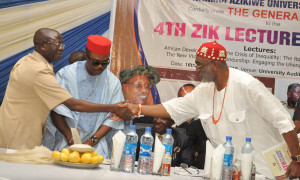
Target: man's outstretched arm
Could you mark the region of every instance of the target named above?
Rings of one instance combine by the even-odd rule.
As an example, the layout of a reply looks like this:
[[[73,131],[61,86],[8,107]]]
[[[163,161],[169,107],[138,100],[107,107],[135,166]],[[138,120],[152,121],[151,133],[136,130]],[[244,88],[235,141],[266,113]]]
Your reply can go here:
[[[150,116],[154,117],[169,118],[170,118],[170,114],[166,111],[165,107],[161,104],[153,105],[141,105],[141,107],[140,108],[138,104],[124,103],[123,106],[128,108],[129,109],[131,114],[138,115],[140,112],[140,115]]]
[[[125,120],[130,120],[133,114],[127,109],[127,107],[121,105],[121,103],[113,104],[99,104],[93,103],[86,101],[73,98],[71,98],[63,102],[63,104],[73,111],[86,112],[110,112],[115,114],[119,117]]]

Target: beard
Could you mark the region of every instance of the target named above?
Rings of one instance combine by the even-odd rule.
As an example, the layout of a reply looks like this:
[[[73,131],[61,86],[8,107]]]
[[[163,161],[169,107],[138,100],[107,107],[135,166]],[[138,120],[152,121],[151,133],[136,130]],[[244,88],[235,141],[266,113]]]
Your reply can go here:
[[[207,76],[207,74],[200,74],[199,72],[199,74],[201,77],[201,82],[205,83],[212,82],[213,82],[213,78],[211,76]]]

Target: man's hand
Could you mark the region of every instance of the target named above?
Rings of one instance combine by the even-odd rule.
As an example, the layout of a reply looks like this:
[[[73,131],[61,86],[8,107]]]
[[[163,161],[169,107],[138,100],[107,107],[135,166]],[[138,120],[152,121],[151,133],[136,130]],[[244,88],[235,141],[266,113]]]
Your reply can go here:
[[[93,144],[91,139],[86,140],[88,141],[83,142],[83,144],[87,144],[91,146],[92,147],[95,145]]]
[[[291,179],[300,178],[300,163],[295,162],[291,162],[291,163],[288,167],[286,172],[284,178],[287,178]]]
[[[138,115],[139,111],[139,105],[138,104],[124,103],[126,104],[128,109],[134,116]]]
[[[115,120],[119,120],[118,121],[122,119],[125,120],[130,120],[134,118],[138,113],[139,110],[138,105],[134,104],[132,104],[125,102],[121,102],[116,104],[114,111],[112,112],[118,117],[114,117],[111,119]]]

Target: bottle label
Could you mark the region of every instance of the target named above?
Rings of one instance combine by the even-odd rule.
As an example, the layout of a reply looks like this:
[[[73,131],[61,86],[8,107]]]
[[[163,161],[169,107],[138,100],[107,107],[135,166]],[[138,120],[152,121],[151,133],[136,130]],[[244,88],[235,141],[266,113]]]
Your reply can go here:
[[[152,147],[152,145],[141,144],[140,149],[140,156],[142,156],[151,157]]]
[[[233,159],[233,155],[231,154],[224,154],[223,166],[230,167],[234,166],[233,165],[232,163]]]
[[[165,154],[162,161],[162,164],[171,164],[172,159],[170,155]]]
[[[124,154],[127,155],[135,155],[136,154],[136,150],[137,144],[136,143],[132,143],[126,142],[125,145]]]
[[[165,154],[170,155],[171,157],[172,153],[172,149],[173,145],[166,144],[162,144],[165,146]]]
[[[162,163],[161,168],[160,170],[162,175],[170,175],[171,165],[172,164],[163,164]]]
[[[134,165],[135,161],[135,157],[133,156],[125,156],[124,159],[123,171],[126,172],[130,173],[133,172]]]

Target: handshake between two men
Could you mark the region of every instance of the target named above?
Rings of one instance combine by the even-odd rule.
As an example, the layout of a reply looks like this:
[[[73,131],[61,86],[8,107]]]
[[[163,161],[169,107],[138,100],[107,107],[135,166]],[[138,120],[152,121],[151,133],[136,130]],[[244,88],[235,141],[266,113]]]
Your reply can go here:
[[[134,104],[127,102],[121,102],[116,104],[115,105],[115,109],[113,110],[111,115],[113,120],[119,121],[122,120],[131,120],[136,117],[138,117],[141,115],[156,117],[169,118],[171,117],[162,104],[154,105],[148,105]]]

